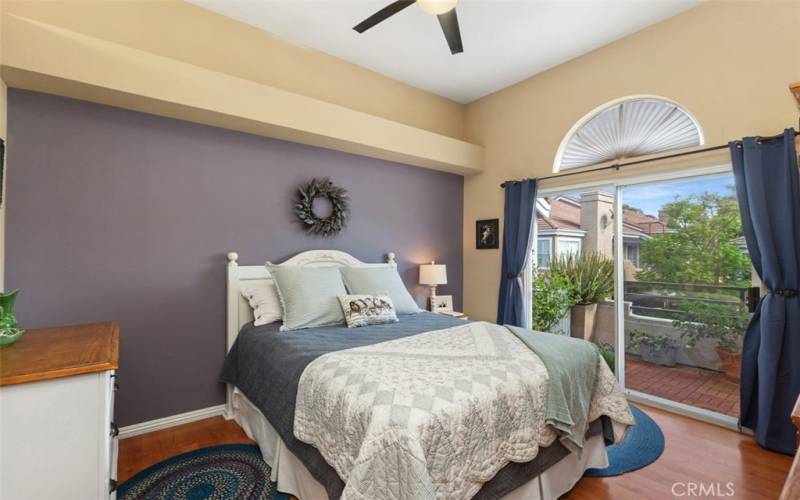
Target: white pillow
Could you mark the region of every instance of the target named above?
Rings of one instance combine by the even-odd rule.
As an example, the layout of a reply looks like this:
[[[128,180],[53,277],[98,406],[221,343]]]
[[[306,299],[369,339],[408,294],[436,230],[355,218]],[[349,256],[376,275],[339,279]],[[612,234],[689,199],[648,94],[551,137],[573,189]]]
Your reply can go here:
[[[282,309],[276,286],[273,281],[269,281],[261,283],[241,286],[240,290],[242,295],[249,303],[253,310],[254,318],[254,325],[259,326],[271,323],[282,319]]]

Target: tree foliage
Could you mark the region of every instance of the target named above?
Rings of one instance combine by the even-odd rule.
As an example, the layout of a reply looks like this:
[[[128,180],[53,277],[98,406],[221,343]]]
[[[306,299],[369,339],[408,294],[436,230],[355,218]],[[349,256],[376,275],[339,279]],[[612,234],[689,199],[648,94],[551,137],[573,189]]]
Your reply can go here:
[[[682,307],[687,313],[685,318],[673,320],[673,327],[683,330],[682,337],[687,340],[687,346],[692,347],[700,340],[704,338],[716,339],[721,347],[736,352],[740,350],[741,340],[748,326],[751,316],[745,308],[737,308],[716,304],[696,302],[687,304]]]
[[[644,214],[644,211],[640,208],[632,206],[627,204],[623,204],[623,210],[640,214]]]
[[[683,283],[747,285],[750,280],[750,260],[734,240],[743,234],[736,198],[732,195],[722,195],[714,193],[705,193],[700,195],[692,195],[682,199],[678,198],[662,207],[662,214],[666,216],[668,232],[642,242],[640,250],[642,267],[636,278],[643,281],[657,281]]]

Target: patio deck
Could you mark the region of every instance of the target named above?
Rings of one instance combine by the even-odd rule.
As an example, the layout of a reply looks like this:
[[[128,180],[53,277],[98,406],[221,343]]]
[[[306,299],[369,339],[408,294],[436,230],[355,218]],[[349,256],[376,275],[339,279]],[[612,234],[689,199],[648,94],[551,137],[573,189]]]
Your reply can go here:
[[[634,357],[626,356],[625,379],[626,386],[630,389],[739,418],[739,384],[727,378],[721,373],[710,370],[679,365],[675,367],[666,367],[644,362]]]

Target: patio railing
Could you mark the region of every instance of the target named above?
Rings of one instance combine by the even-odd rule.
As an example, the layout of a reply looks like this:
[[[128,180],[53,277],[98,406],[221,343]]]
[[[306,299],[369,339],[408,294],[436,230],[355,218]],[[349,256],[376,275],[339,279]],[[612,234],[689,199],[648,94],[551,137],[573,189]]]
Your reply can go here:
[[[635,314],[646,316],[669,319],[677,319],[685,316],[686,312],[681,305],[699,302],[731,307],[736,309],[753,311],[760,298],[760,290],[756,287],[740,287],[719,285],[685,284],[662,282],[632,281],[624,281],[624,300],[632,303],[632,309]]]

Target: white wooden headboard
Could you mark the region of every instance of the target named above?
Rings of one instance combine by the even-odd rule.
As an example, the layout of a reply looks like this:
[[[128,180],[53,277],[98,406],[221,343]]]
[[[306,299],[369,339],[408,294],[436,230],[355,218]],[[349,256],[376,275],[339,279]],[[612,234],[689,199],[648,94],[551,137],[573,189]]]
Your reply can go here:
[[[265,265],[242,266],[238,264],[238,253],[231,252],[226,255],[228,259],[227,270],[227,335],[226,352],[232,347],[242,327],[254,319],[251,308],[240,292],[240,288],[243,283],[257,283],[261,281],[268,281],[272,279]],[[385,263],[365,263],[345,252],[334,250],[310,250],[298,254],[278,265],[283,265],[307,267],[325,267],[336,266],[371,267],[396,266],[395,253],[387,253]],[[232,418],[231,409],[232,387],[228,386],[228,406],[226,417]]]

